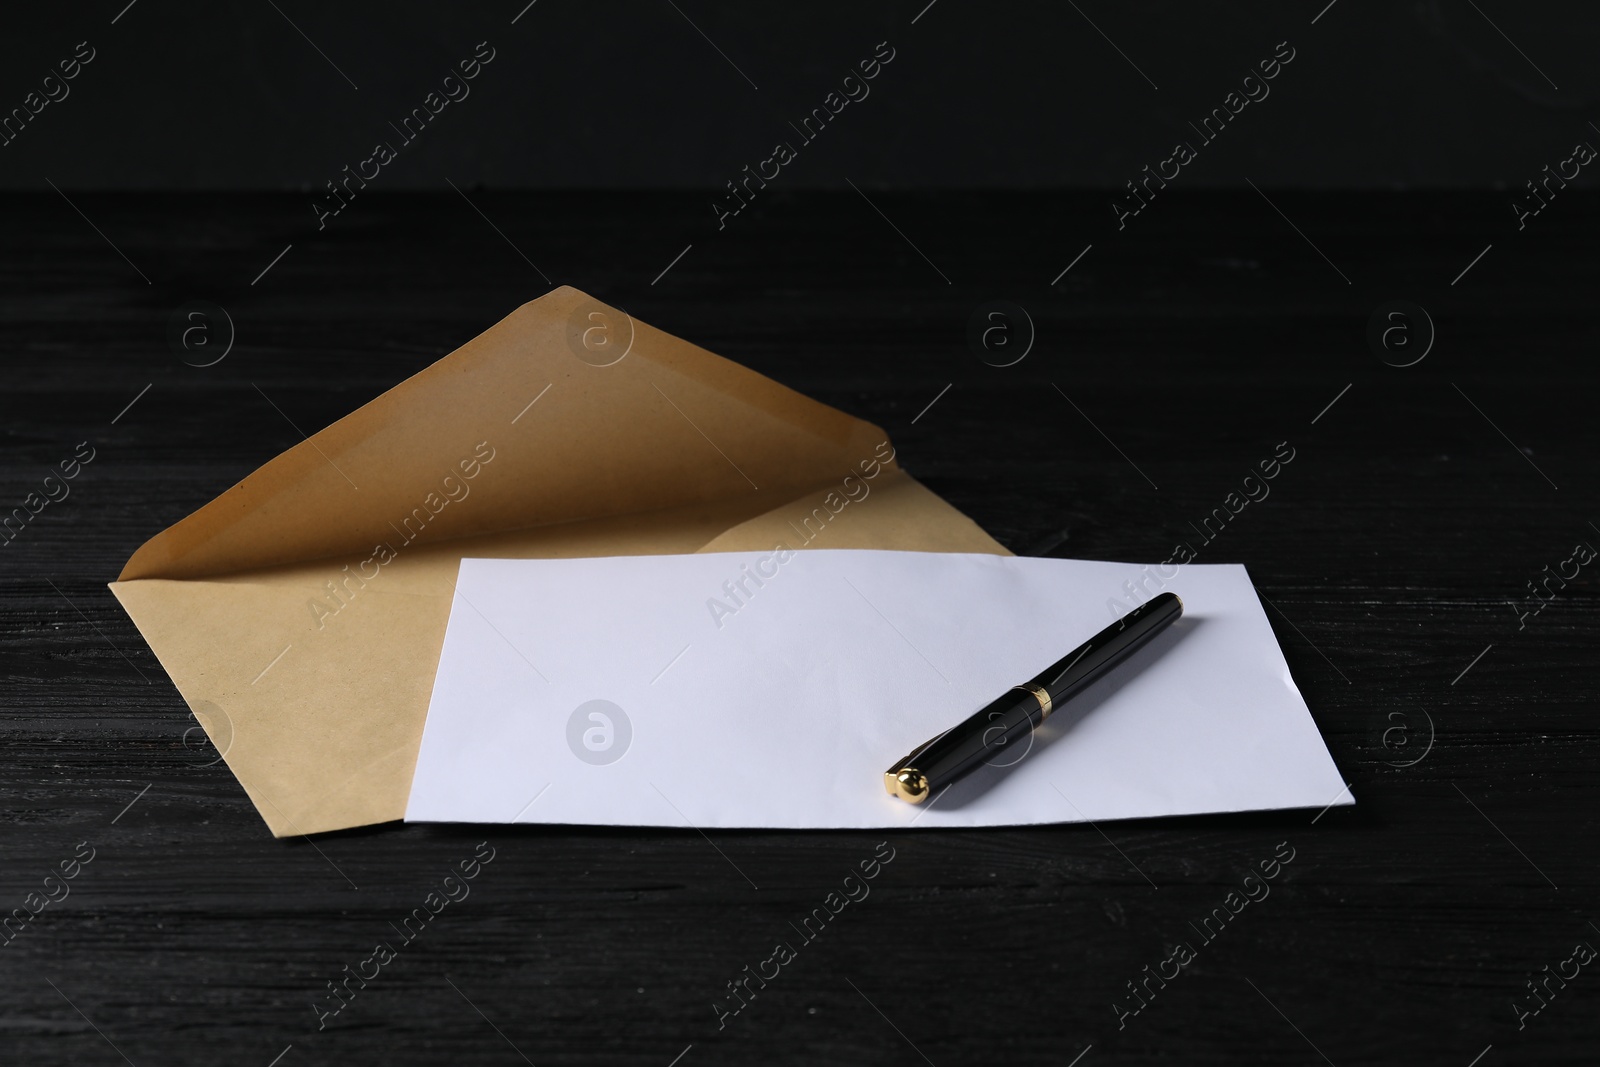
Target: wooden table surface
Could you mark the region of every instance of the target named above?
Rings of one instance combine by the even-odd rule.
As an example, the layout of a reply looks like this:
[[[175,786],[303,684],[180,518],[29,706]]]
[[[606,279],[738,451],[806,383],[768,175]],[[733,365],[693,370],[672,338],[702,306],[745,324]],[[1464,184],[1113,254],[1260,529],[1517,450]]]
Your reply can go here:
[[[772,194],[718,230],[706,196],[510,193],[368,194],[318,232],[307,195],[12,195],[5,205],[0,481],[9,513],[84,441],[96,458],[2,549],[0,670],[4,675],[0,914],[64,891],[0,946],[0,1060],[9,1064],[753,1064],[1579,1064],[1600,1058],[1600,973],[1581,962],[1600,942],[1596,568],[1529,590],[1598,545],[1594,241],[1600,201],[1573,190],[1518,232],[1507,194],[1168,193],[1118,231],[1108,194]],[[804,833],[389,826],[275,842],[106,587],[136,547],[287,447],[325,425],[467,340],[552,284],[568,283],[889,430],[909,470],[1020,554],[1159,561],[1284,441],[1297,457],[1198,557],[1249,565],[1289,664],[1358,804],[1333,809],[1006,830]],[[322,1029],[312,1003],[484,840],[496,856],[472,888]],[[895,856],[871,886],[739,1013],[719,1022],[713,1003],[883,840]],[[967,344],[968,317],[994,299],[1026,308],[1036,343],[1015,366],[988,366]],[[201,369],[168,344],[168,318],[190,300],[225,307],[237,333],[226,359]],[[1192,927],[1273,856],[1293,859],[1212,941]],[[1196,956],[1165,984],[1147,981],[1183,941]],[[1426,309],[1389,320],[1395,300]]]

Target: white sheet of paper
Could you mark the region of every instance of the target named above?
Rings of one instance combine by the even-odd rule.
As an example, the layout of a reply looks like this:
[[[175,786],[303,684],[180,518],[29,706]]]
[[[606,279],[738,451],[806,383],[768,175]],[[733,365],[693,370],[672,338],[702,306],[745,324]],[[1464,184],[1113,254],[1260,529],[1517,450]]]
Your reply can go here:
[[[406,814],[406,820],[760,828],[857,828],[1007,825],[1325,806],[1353,801],[1296,687],[1243,565],[1192,565],[1166,569],[1119,563],[917,552],[808,550],[790,554],[732,553],[547,560],[463,559]],[[1143,581],[1144,598],[1169,589],[1184,599],[1185,615],[1151,643],[1053,714],[1034,735],[926,804],[911,806],[886,794],[882,776],[893,762],[1080,645],[1136,603],[1125,583]]]

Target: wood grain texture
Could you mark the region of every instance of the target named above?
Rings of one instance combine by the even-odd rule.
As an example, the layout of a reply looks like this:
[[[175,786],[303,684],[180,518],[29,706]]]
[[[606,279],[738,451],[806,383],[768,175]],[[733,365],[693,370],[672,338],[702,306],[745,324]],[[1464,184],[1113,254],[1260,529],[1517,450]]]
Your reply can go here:
[[[1596,645],[1600,612],[1590,567],[1523,626],[1510,603],[1582,541],[1598,546],[1594,231],[1600,201],[1573,190],[1521,234],[1496,194],[1270,195],[1301,235],[1255,193],[1167,194],[1119,233],[1104,195],[869,195],[904,236],[853,194],[771,195],[719,232],[703,197],[673,195],[471,194],[504,238],[453,194],[367,197],[318,233],[306,197],[80,195],[75,201],[127,260],[54,194],[14,196],[5,204],[0,480],[7,512],[87,439],[97,458],[1,551],[0,914],[18,907],[85,840],[96,858],[0,951],[0,1050],[14,1063],[271,1064],[378,1062],[713,1064],[1070,1064],[1155,1064],[1472,1064],[1591,1064],[1600,1038],[1600,975],[1585,970],[1517,1028],[1526,979],[1599,939]],[[283,449],[441,356],[547,286],[539,271],[889,429],[905,466],[1018,553],[1157,561],[1187,538],[1205,562],[1247,563],[1299,684],[1359,803],[1353,808],[1031,829],[895,833],[893,862],[723,1029],[712,1006],[885,838],[880,834],[387,827],[283,843],[271,839],[105,586],[136,547]],[[472,885],[320,1031],[312,1003],[485,839],[496,854]],[[212,368],[187,367],[166,343],[168,316],[190,299],[222,304],[238,328],[232,353]],[[966,346],[968,315],[995,298],[1026,307],[1038,341],[1017,366],[987,367]],[[1367,347],[1368,315],[1398,298],[1427,307],[1439,338],[1417,366],[1389,367]],[[1296,450],[1266,499],[1249,505],[1203,548],[1192,529],[1285,440]],[[1282,841],[1295,859],[1209,944],[1192,928]],[[1128,988],[1185,940],[1197,958],[1118,1028]]]

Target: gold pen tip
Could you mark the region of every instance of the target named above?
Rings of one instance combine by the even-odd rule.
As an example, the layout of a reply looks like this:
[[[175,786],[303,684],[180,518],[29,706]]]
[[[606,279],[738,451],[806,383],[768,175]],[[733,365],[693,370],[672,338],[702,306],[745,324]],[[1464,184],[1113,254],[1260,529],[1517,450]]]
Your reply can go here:
[[[913,804],[918,804],[924,801],[928,794],[928,785],[926,777],[913,767],[885,772],[885,783],[887,791],[890,795]]]

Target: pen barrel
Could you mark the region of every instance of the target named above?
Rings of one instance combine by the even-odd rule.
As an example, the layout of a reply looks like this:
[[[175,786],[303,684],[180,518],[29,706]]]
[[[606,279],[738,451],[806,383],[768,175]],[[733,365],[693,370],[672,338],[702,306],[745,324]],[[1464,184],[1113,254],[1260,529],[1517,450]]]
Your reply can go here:
[[[1025,688],[1016,686],[948,731],[924,745],[901,761],[899,767],[914,766],[926,780],[926,792],[935,793],[954,780],[985,761],[1005,765],[1015,761],[1013,754],[1019,742],[1042,722],[1046,713],[1038,695]]]
[[[1007,767],[1022,757],[1012,755],[1021,736],[1031,733],[1056,708],[1120,663],[1183,614],[1182,601],[1173,593],[1162,593],[1120,618],[1026,684],[1011,689],[945,733],[919,747],[884,774],[888,793],[914,804],[923,803],[953,781],[984,762]]]
[[[1029,683],[1047,692],[1053,707],[1058,707],[1102,676],[1155,637],[1182,614],[1182,601],[1173,593],[1162,593],[1134,610],[1044,671]]]

